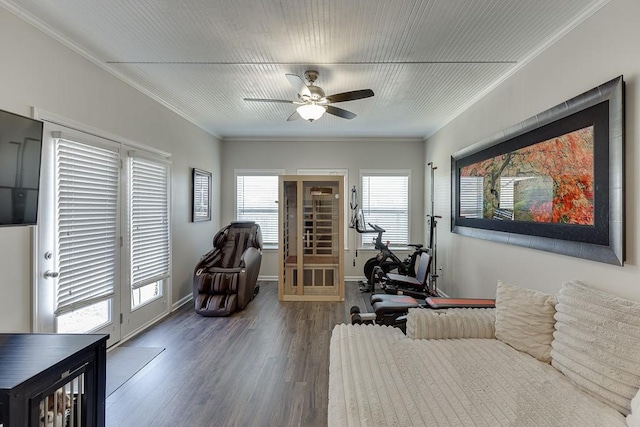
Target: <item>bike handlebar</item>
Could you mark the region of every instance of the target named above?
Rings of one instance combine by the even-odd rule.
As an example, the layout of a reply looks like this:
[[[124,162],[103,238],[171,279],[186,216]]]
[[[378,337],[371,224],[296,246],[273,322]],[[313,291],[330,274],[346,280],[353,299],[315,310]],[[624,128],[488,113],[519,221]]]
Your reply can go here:
[[[386,230],[383,229],[377,225],[375,224],[369,223],[367,224],[377,232],[382,233],[384,233]]]

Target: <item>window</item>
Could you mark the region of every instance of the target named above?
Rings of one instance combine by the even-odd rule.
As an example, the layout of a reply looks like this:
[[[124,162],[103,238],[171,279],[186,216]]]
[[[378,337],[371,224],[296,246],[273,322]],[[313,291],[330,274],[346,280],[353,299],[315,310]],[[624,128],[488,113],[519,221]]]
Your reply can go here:
[[[460,177],[460,212],[460,216],[466,218],[482,218],[483,204],[483,177],[463,176],[465,177]]]
[[[260,225],[263,238],[263,243],[267,246],[276,247],[278,243],[278,175],[283,174],[285,171],[236,171],[236,219],[240,221],[243,220],[254,221]]]
[[[68,139],[60,134],[55,134],[55,162],[56,166],[55,183],[55,238],[57,250],[57,270],[60,275],[57,286],[55,312],[59,332],[77,332],[78,326],[96,328],[110,320],[108,305],[114,294],[114,284],[116,280],[116,262],[118,250],[118,198],[120,163],[118,150],[114,147],[103,147]],[[82,323],[77,320],[78,316],[82,317]],[[91,316],[80,314],[90,312]]]
[[[131,304],[134,308],[161,296],[161,289],[160,282],[168,277],[170,272],[170,256],[168,184],[169,168],[168,162],[164,161],[138,157],[135,152],[129,152],[130,159],[129,188],[130,195],[129,210],[129,230],[131,266],[130,279],[132,294]]]
[[[363,214],[366,222],[378,225],[387,231],[383,235],[383,241],[389,241],[391,246],[399,247],[408,245],[409,227],[409,171],[361,171],[362,198],[361,202]],[[372,234],[361,234],[361,247],[372,247]]]

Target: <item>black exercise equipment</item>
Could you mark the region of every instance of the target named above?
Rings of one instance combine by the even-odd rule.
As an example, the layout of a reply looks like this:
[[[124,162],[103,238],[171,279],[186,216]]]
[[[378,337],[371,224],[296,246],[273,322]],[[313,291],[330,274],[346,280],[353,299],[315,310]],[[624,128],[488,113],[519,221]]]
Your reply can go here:
[[[495,308],[495,300],[491,299],[465,298],[450,298],[430,297],[422,301],[406,295],[375,294],[370,297],[370,301],[374,311],[370,313],[362,313],[359,307],[355,306],[351,307],[350,312],[352,324],[372,323],[397,327],[405,332],[406,319],[409,309],[415,308],[432,309],[465,308]]]

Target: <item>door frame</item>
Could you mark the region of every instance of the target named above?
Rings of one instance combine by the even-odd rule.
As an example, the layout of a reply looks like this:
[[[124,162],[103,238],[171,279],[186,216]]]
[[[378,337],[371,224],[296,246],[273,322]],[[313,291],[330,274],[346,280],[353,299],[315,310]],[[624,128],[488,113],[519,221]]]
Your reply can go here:
[[[128,248],[124,245],[120,245],[118,261],[118,279],[120,283],[119,289],[115,290],[114,300],[118,297],[119,313],[111,320],[118,325],[118,341],[124,341],[140,332],[171,312],[172,295],[171,276],[163,280],[162,301],[163,311],[151,310],[151,304],[144,304],[132,311],[131,306],[131,294],[128,280],[124,280],[125,271],[129,270]],[[33,107],[32,112],[32,117],[52,125],[62,126],[81,133],[120,144],[120,158],[123,163],[126,158],[126,150],[134,149],[149,153],[153,156],[165,159],[169,164],[168,194],[169,198],[170,238],[169,256],[170,262],[170,271],[172,271],[171,222],[172,154],[79,122],[57,114]],[[34,332],[52,332],[56,329],[54,324],[43,322],[42,314],[44,299],[51,303],[53,295],[49,296],[43,293],[39,286],[39,231],[37,225],[32,233],[32,273],[33,280],[32,323]],[[121,241],[126,240],[124,234],[128,233],[127,216],[127,188],[125,170],[123,167],[120,177],[120,198],[119,209],[120,215],[119,226]],[[45,174],[41,172],[41,187],[47,178]],[[107,346],[117,343],[110,339]],[[52,169],[46,172],[53,173]],[[46,167],[52,168],[53,164]]]

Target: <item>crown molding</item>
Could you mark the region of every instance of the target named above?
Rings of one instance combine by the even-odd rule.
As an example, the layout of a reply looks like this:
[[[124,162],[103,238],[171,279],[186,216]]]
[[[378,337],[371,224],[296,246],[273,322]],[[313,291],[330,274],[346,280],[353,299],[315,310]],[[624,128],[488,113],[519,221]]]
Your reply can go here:
[[[135,82],[104,61],[89,52],[79,45],[64,36],[41,20],[19,7],[5,0],[0,0],[0,6],[45,34],[52,38],[79,55],[93,63],[102,69],[161,105],[218,139],[223,139],[213,131],[203,124],[198,122],[170,103]]]
[[[328,136],[324,137],[295,137],[285,136],[277,137],[269,136],[267,137],[231,137],[223,138],[221,142],[226,143],[271,142],[311,143],[336,142],[352,143],[355,142],[370,143],[374,142],[387,143],[396,143],[400,142],[409,143],[424,143],[426,138],[420,137],[332,137]]]

